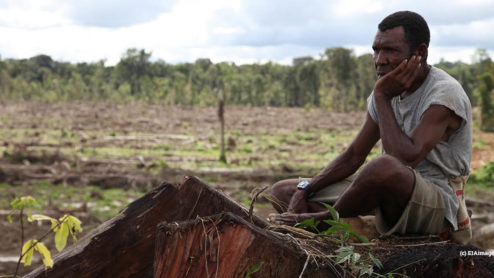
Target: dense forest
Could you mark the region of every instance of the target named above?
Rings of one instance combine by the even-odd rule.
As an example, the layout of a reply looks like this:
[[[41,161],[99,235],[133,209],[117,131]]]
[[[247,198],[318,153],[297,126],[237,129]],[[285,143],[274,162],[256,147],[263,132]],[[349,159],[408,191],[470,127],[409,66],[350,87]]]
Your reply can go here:
[[[81,100],[118,102],[129,102],[140,101],[157,103],[185,105],[216,105],[219,98],[225,97],[225,104],[263,106],[322,107],[330,111],[345,111],[365,109],[367,97],[371,91],[376,80],[372,54],[356,56],[350,48],[328,48],[318,59],[311,57],[294,58],[292,65],[282,65],[270,62],[261,64],[237,65],[225,62],[213,64],[209,59],[199,59],[194,62],[172,65],[162,60],[152,61],[151,54],[143,50],[129,49],[115,66],[105,66],[104,61],[93,63],[71,63],[54,61],[50,56],[40,55],[27,59],[8,59],[0,60],[0,99],[9,100],[20,100],[64,101]],[[472,58],[472,64],[442,61],[435,66],[442,68],[459,80],[474,105],[481,105],[484,111],[493,111],[494,69],[493,62],[484,49],[478,49]]]

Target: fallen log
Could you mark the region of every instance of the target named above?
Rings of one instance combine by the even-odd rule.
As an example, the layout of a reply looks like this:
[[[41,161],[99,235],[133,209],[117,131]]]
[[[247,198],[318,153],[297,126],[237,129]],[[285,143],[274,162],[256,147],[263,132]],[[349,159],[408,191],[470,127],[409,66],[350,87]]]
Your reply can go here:
[[[348,265],[343,267],[334,263],[336,251],[341,245],[332,238],[317,235],[294,228],[270,225],[262,218],[254,214],[250,215],[248,211],[228,197],[194,177],[188,177],[180,187],[165,183],[123,209],[117,216],[106,222],[72,246],[54,256],[54,267],[45,271],[43,265],[24,277],[154,277],[207,277],[213,275],[220,277],[242,277],[260,263],[264,262],[253,277],[300,277],[328,277],[355,274],[355,269]],[[494,259],[488,256],[480,256],[481,249],[470,246],[461,246],[445,242],[431,242],[426,238],[425,242],[418,242],[412,237],[412,243],[404,241],[398,244],[392,240],[380,239],[365,246],[354,244],[356,252],[363,255],[371,252],[383,262],[384,267],[381,273],[395,272],[415,276],[440,276],[444,274],[477,277],[494,277]],[[228,214],[216,215],[223,212],[232,212]]]
[[[165,221],[169,222],[193,219],[197,216],[206,216],[228,211],[243,217],[249,217],[247,210],[225,195],[213,189],[205,183],[194,177],[186,177],[184,183],[177,187],[166,182],[149,193],[132,203],[113,218],[104,223],[73,245],[67,248],[62,252],[54,256],[54,267],[45,271],[44,266],[40,266],[24,277],[152,277],[156,228],[159,222]],[[259,216],[253,215],[252,219],[255,224],[261,227],[265,227],[269,224]]]
[[[494,210],[494,203],[490,201],[480,200],[469,197],[466,197],[465,201],[467,206],[470,208],[480,209],[492,211]]]
[[[474,231],[474,237],[475,237],[479,240],[485,240],[494,238],[494,224],[490,223],[492,224],[489,224],[485,225]]]

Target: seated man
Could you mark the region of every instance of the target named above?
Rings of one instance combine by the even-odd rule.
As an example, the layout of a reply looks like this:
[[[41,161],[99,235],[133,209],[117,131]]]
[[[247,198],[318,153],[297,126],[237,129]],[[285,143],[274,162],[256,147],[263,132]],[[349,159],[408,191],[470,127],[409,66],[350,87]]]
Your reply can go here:
[[[319,173],[307,182],[296,179],[280,181],[273,185],[272,192],[275,207],[280,213],[272,217],[281,224],[293,225],[308,218],[329,219],[331,214],[318,201],[330,201],[338,187],[346,180],[348,185],[337,199],[334,205],[341,217],[354,217],[375,212],[377,230],[383,234],[401,233],[422,234],[437,234],[448,231],[466,230],[456,242],[466,243],[471,237],[470,225],[463,197],[463,187],[469,174],[472,145],[472,123],[470,102],[461,85],[444,71],[427,64],[430,33],[426,21],[418,14],[406,10],[389,15],[380,23],[372,46],[374,61],[378,79],[368,100],[368,111],[365,121],[350,146]],[[370,151],[380,138],[382,142],[383,154],[364,165],[356,175],[352,176],[362,165]]]

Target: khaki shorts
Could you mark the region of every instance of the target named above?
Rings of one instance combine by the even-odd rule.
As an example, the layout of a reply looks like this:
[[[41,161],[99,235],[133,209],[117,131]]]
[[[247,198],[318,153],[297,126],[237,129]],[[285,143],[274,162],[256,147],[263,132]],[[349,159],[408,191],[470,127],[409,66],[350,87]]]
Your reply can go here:
[[[450,227],[445,217],[445,208],[442,196],[438,188],[433,184],[421,177],[421,175],[412,169],[415,175],[415,185],[411,197],[397,223],[393,225],[386,222],[379,208],[375,209],[376,221],[376,228],[381,234],[390,235],[394,233],[405,234],[438,234],[445,231]],[[334,204],[343,191],[351,184],[355,177],[352,176],[325,188],[317,192],[309,201],[316,202],[325,202],[330,204]]]

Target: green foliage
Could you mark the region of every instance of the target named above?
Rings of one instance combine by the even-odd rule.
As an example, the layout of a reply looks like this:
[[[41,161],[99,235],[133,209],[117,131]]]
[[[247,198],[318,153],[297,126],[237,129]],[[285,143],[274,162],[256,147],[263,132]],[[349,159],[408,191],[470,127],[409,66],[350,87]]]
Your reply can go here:
[[[171,65],[161,60],[153,62],[151,58],[152,53],[133,48],[126,51],[116,66],[105,66],[104,62],[71,64],[54,61],[48,55],[40,55],[27,59],[20,60],[10,59],[3,62],[0,68],[0,90],[2,99],[19,100],[69,101],[76,100],[108,101],[118,103],[139,101],[156,103],[161,102],[168,104],[216,106],[221,90],[225,96],[225,103],[234,105],[320,107],[333,111],[362,110],[366,108],[366,99],[372,90],[376,79],[372,54],[356,56],[353,50],[341,47],[327,48],[318,59],[307,57],[294,58],[291,67],[270,62],[264,64],[238,65],[224,62],[215,64],[206,58],[199,59],[192,63]],[[489,91],[481,91],[485,78],[478,77],[493,70],[492,61],[485,50],[479,49],[475,54],[471,65],[459,62],[453,63],[442,60],[437,66],[445,70],[459,81],[474,105],[478,103],[485,104]]]
[[[346,244],[351,238],[355,238],[361,242],[366,243],[370,241],[364,236],[358,235],[351,229],[351,225],[345,222],[341,221],[338,213],[331,205],[320,202],[327,208],[333,218],[320,221],[315,221],[314,218],[308,219],[296,224],[296,227],[303,228],[307,228],[312,229],[316,231],[320,234],[331,235],[337,236],[341,243]],[[330,225],[326,230],[321,231],[317,228],[322,222]]]
[[[226,164],[227,164],[227,160],[225,155],[220,155],[219,160],[219,162]]]
[[[225,97],[225,102],[233,105],[318,107],[323,106],[333,110],[365,108],[365,98],[373,88],[367,84],[375,82],[372,60],[356,57],[352,51],[344,48],[327,49],[325,53],[332,53],[318,60],[311,57],[295,58],[293,66],[286,66],[273,63],[245,65],[238,66],[230,63],[213,63],[207,58],[199,59],[193,63],[170,65],[162,61],[151,62],[151,53],[133,48],[125,52],[116,66],[105,66],[104,62],[71,64],[54,61],[48,55],[39,55],[27,60],[6,60],[0,70],[2,98],[14,100],[22,99],[55,101],[88,100],[118,102],[131,102],[138,101],[184,105],[216,105],[221,92]]]
[[[55,232],[55,244],[58,251],[61,251],[65,248],[69,232],[72,236],[74,241],[76,241],[76,233],[82,231],[80,220],[73,216],[65,215],[58,220],[42,214],[32,214],[29,213],[27,218],[29,222],[46,220],[51,222],[51,229],[40,240],[29,240],[22,244],[21,255],[20,253],[18,264],[22,263],[26,266],[31,265],[31,261],[34,251],[38,252],[42,257],[43,264],[47,267],[53,267],[53,262],[50,252],[41,241],[48,233],[52,231]],[[26,196],[16,199],[11,202],[12,211],[8,216],[10,224],[13,221],[11,216],[15,211],[19,211],[20,216],[19,218],[21,226],[21,239],[24,240],[23,211],[26,209],[35,208],[40,209],[40,206],[36,199],[30,196]],[[17,268],[14,277],[17,277],[18,266]]]
[[[10,205],[11,205],[12,210],[7,216],[9,223],[12,223],[12,214],[16,211],[21,211],[21,212],[25,209],[39,209],[41,208],[39,204],[36,199],[35,199],[31,196],[23,196],[23,197],[13,200]],[[28,212],[28,216],[30,216],[30,212]]]
[[[36,199],[35,199],[31,196],[23,196],[23,197],[16,199],[11,202],[11,206],[13,210],[19,210],[31,208],[35,208],[39,209],[41,207],[40,206]]]
[[[318,234],[321,233],[317,227],[321,222],[318,220],[313,219],[315,218],[310,218],[296,224],[295,227],[297,227],[303,229],[310,229],[316,231]]]
[[[374,257],[371,253],[367,253],[367,257],[364,257],[359,253],[355,251],[354,246],[349,245],[347,246],[343,246],[336,250],[337,256],[335,260],[335,264],[344,264],[350,266],[357,267],[359,270],[359,277],[366,275],[371,276],[374,274],[375,276],[382,277],[382,276],[374,272],[374,266],[381,270],[383,267],[382,262],[378,259]]]
[[[355,250],[355,246],[348,244],[348,240],[351,238],[355,238],[364,243],[369,243],[368,239],[363,236],[360,236],[351,231],[351,226],[344,222],[342,222],[337,211],[331,206],[329,204],[321,203],[328,209],[333,219],[329,220],[315,221],[314,218],[308,219],[296,224],[296,227],[313,230],[320,234],[333,235],[339,234],[339,242],[342,246],[335,251],[336,255],[335,262],[337,264],[342,264],[348,267],[357,268],[359,272],[358,276],[361,277],[365,275],[367,277],[394,277],[395,271],[420,261],[401,266],[389,272],[382,275],[375,272],[375,268],[383,270],[383,263],[369,252],[363,255]],[[327,230],[319,231],[317,227],[323,222],[328,224],[331,226]]]
[[[472,183],[483,184],[490,186],[494,183],[494,162],[491,161],[471,175],[469,181],[470,182]]]
[[[478,99],[481,105],[481,130],[489,132],[494,132],[494,99],[492,96],[494,92],[494,71],[492,72],[486,72],[478,77],[479,81],[479,85],[475,92]]]
[[[335,236],[343,246],[336,250],[337,255],[335,261],[336,264],[344,264],[357,267],[359,268],[359,277],[363,275],[373,276],[375,266],[382,269],[382,263],[369,252],[365,258],[359,253],[355,252],[354,246],[348,244],[349,239],[355,238],[364,243],[368,243],[370,241],[365,237],[357,234],[351,229],[351,225],[342,221],[341,220],[337,211],[330,205],[325,203],[320,203],[327,208],[331,215],[331,219],[317,221],[312,218],[296,224],[296,227],[313,230],[320,234]],[[322,222],[331,225],[328,229],[321,231],[317,228]]]
[[[23,245],[22,250],[22,254],[24,254],[20,262],[27,266],[31,265],[31,259],[34,253],[34,251],[37,251],[42,257],[43,263],[46,267],[50,267],[50,269],[53,265],[53,261],[50,252],[43,243],[36,240],[29,240]]]
[[[259,262],[261,263],[258,263],[251,268],[249,270],[245,277],[246,278],[251,278],[251,275],[259,271],[262,266],[264,262]]]

